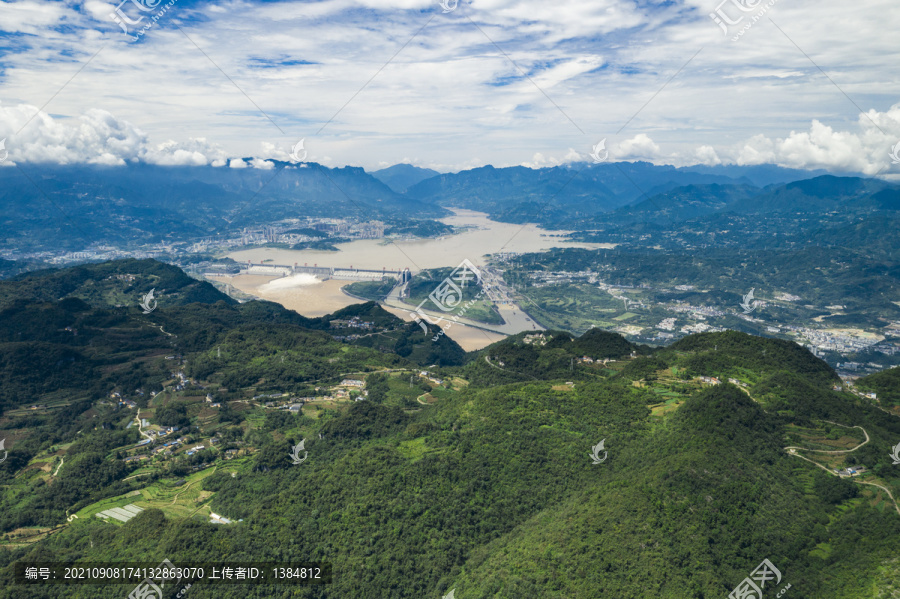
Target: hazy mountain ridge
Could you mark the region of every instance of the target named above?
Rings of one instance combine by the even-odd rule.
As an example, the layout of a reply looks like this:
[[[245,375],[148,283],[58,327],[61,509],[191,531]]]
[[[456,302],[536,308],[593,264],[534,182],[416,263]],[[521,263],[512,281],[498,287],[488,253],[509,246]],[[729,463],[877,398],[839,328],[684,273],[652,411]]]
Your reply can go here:
[[[399,193],[373,175],[357,167],[330,168],[314,163],[294,164],[272,161],[273,169],[209,167],[165,167],[141,164],[121,167],[26,165],[29,180],[15,169],[2,169],[0,180],[0,236],[8,247],[40,249],[82,249],[91,243],[121,245],[191,241],[236,234],[242,229],[300,216],[383,220],[398,234],[428,234],[439,230],[432,219],[448,215],[444,206],[486,211],[496,220],[519,223],[534,222],[546,227],[577,230],[602,229],[609,224],[665,224],[711,218],[719,214],[776,216],[796,212],[819,214],[840,209],[863,215],[879,210],[896,211],[900,205],[897,187],[880,181],[827,175],[806,180],[771,183],[754,194],[752,183],[796,178],[803,173],[779,168],[715,169],[676,168],[640,162],[540,168],[486,166],[456,173],[439,174],[405,164],[376,172],[406,192]]]
[[[242,227],[302,216],[353,218],[368,220],[418,219],[446,215],[446,211],[436,206],[424,204],[397,193],[358,167],[329,168],[315,163],[293,164],[273,162],[273,169],[210,167],[165,167],[140,164],[120,167],[27,165],[26,170],[37,187],[16,169],[0,169],[0,223],[0,239],[13,246],[64,247],[82,248],[93,242],[123,244],[191,240],[239,232]]]
[[[409,188],[418,183],[429,178],[440,175],[440,173],[431,169],[418,167],[407,164],[397,164],[389,167],[371,172],[372,176],[379,180],[398,193],[403,193]]]
[[[770,190],[755,197],[739,200],[729,205],[727,210],[740,213],[764,214],[782,212],[801,212],[821,214],[836,210],[847,211],[868,211],[900,208],[900,188],[883,181],[850,177],[836,177],[832,175],[825,175],[807,180],[793,182]]]
[[[676,222],[701,218],[727,208],[735,202],[756,196],[761,192],[759,188],[746,185],[730,185],[712,184],[710,185],[691,185],[675,188],[669,191],[619,209],[609,214],[607,219],[611,222],[644,222],[648,221],[658,224],[670,224]]]
[[[809,172],[769,167],[698,168],[621,162],[532,169],[521,167],[496,168],[489,166],[431,177],[411,187],[406,193],[410,197],[443,205],[487,211],[496,219],[511,222],[535,222],[561,228],[580,228],[585,217],[596,218],[601,214],[645,201],[653,201],[657,195],[688,186],[748,186],[777,185],[811,176]]]

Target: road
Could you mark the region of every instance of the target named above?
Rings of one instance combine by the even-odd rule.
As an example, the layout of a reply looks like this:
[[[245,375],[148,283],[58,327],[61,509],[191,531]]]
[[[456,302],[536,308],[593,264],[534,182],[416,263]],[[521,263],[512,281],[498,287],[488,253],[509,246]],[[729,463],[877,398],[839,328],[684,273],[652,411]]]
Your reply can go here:
[[[866,431],[860,426],[849,427],[841,424],[829,421],[824,421],[832,424],[846,428],[857,428],[863,431],[866,438],[865,441],[852,449],[848,450],[819,450],[788,446],[783,449],[787,450],[798,450],[829,454],[837,454],[850,453],[857,450],[868,443],[870,439]]]
[[[138,425],[138,429],[140,434],[148,439],[152,439],[152,438],[149,434],[143,433],[142,428],[142,422],[140,417],[139,416],[139,411],[138,409],[138,413],[135,418],[136,418]]]
[[[808,458],[797,453],[798,450],[829,454],[840,454],[849,453],[857,450],[869,442],[870,439],[868,434],[863,427],[859,426],[850,427],[829,421],[824,421],[846,428],[858,428],[863,431],[866,438],[864,442],[850,450],[820,450],[808,449],[790,446],[784,448],[789,454],[807,461],[821,468],[830,474],[836,476],[840,476],[828,468]],[[855,483],[873,486],[885,491],[893,503],[898,514],[900,514],[900,507],[889,489],[879,484],[852,479]]]
[[[524,331],[543,331],[543,327],[533,321],[520,307],[513,303],[498,306],[501,316],[505,322],[501,325],[484,323],[463,317],[453,320],[454,312],[443,313],[425,308],[431,303],[426,301],[423,305],[422,312],[436,323],[441,318],[455,325],[461,325],[484,330],[505,335],[512,335]],[[387,306],[411,313],[416,307],[402,301],[400,295],[405,288],[407,284],[400,284],[394,287],[383,302]],[[447,323],[441,322],[442,326]]]
[[[490,361],[489,355],[485,355],[484,358],[486,363],[496,369],[509,373],[516,375],[523,376],[527,376],[535,380],[539,380],[532,375],[527,373],[523,373],[512,371],[497,365]]]

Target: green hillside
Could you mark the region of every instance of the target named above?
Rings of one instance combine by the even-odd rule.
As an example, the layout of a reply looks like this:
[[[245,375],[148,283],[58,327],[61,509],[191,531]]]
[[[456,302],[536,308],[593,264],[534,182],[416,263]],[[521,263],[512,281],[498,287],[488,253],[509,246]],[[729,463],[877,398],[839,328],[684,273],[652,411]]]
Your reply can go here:
[[[900,368],[893,368],[860,378],[856,382],[856,386],[863,391],[875,392],[877,398],[881,404],[887,407],[900,406]]]
[[[561,330],[515,335],[475,353],[425,348],[431,338],[368,303],[319,319],[306,319],[267,302],[162,304],[150,314],[103,304],[112,294],[85,294],[91,278],[80,276],[68,299],[17,301],[15,283],[0,283],[0,297],[9,298],[8,319],[0,320],[0,374],[5,394],[0,429],[10,456],[0,467],[0,598],[122,597],[134,586],[16,586],[9,579],[14,561],[329,562],[335,579],[322,587],[192,585],[185,597],[418,598],[473,598],[725,597],[766,558],[783,576],[765,587],[766,598],[784,589],[793,598],[889,598],[900,580],[896,543],[900,533],[900,498],[900,470],[887,454],[900,439],[900,421],[860,395],[834,391],[835,371],[799,345],[733,332],[692,335],[665,349],[636,345],[613,333],[594,329],[577,338]],[[95,515],[128,504],[145,510],[124,524]],[[385,337],[384,345],[345,338],[351,322],[373,323],[365,339]],[[42,289],[41,278],[66,279],[63,271],[31,275],[32,294]],[[302,438],[307,459],[295,465],[289,456]],[[233,524],[210,524],[210,513],[226,516]],[[135,445],[150,430],[161,434],[142,446]],[[446,362],[420,362],[430,350]],[[854,477],[835,474],[846,467],[862,471]],[[181,435],[186,440],[173,448],[166,443]],[[162,437],[166,426],[181,427]]]

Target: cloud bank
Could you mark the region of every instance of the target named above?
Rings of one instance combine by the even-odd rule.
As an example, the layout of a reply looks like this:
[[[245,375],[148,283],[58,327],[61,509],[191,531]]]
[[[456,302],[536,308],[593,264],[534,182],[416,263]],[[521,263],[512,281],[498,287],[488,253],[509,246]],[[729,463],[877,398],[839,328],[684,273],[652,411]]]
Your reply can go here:
[[[611,158],[677,164],[773,164],[885,175],[898,167],[887,159],[887,150],[900,139],[897,115],[900,84],[893,58],[900,15],[884,0],[846,7],[805,0],[778,3],[735,43],[709,18],[717,3],[699,0],[669,2],[494,0],[460,0],[457,9],[445,14],[435,0],[322,0],[315,2],[271,2],[232,0],[216,3],[179,0],[135,43],[109,16],[120,5],[96,0],[46,3],[20,0],[0,3],[0,28],[6,39],[4,67],[0,74],[0,139],[6,138],[11,160],[54,163],[206,165],[269,169],[303,138],[312,161],[373,168],[405,161],[447,172],[489,164],[547,166],[585,160],[592,146],[606,137]],[[149,16],[127,1],[121,8],[133,19]]]

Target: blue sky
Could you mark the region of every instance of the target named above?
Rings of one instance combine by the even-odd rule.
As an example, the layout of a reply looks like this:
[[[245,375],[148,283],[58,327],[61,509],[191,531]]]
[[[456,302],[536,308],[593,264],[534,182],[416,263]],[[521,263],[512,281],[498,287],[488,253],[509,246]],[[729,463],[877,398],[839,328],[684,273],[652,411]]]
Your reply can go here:
[[[900,139],[900,70],[896,66],[896,31],[900,30],[900,14],[888,0],[856,3],[797,0],[633,1],[607,0],[478,0],[440,3],[436,0],[327,0],[304,2],[202,2],[188,0],[130,0],[119,3],[0,1],[0,139],[6,138],[6,162],[207,164],[228,167],[239,157],[253,157],[255,168],[272,168],[267,159],[285,159],[301,138],[311,160],[332,166],[355,165],[372,170],[402,161],[447,172],[489,164],[545,166],[588,160],[592,146],[604,138],[612,160],[646,160],[661,164],[770,164],[892,177],[900,171],[888,155]],[[128,35],[109,17],[117,8],[130,21]],[[735,24],[721,29],[710,14]],[[142,30],[163,7],[165,11],[151,27]]]

